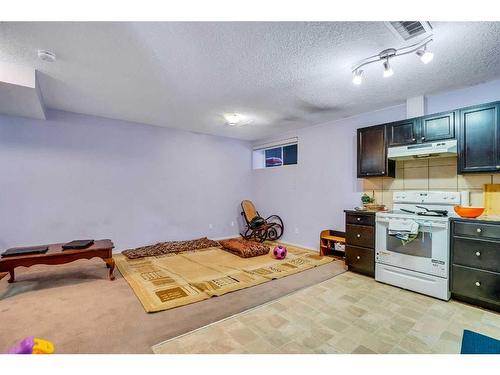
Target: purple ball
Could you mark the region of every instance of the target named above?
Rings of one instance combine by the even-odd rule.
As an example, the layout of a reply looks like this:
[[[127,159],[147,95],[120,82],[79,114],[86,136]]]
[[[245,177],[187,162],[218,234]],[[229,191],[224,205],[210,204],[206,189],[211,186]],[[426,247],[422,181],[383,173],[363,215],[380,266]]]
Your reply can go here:
[[[275,258],[280,260],[284,259],[287,255],[287,248],[283,246],[279,245],[280,246],[276,246],[273,251],[273,254]]]

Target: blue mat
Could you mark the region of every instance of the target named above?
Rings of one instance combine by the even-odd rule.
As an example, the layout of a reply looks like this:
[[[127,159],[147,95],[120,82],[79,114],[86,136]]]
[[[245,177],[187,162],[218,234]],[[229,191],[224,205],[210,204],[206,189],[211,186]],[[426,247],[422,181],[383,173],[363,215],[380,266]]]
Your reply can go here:
[[[500,354],[500,341],[490,337],[468,330],[464,330],[461,349],[461,354]]]

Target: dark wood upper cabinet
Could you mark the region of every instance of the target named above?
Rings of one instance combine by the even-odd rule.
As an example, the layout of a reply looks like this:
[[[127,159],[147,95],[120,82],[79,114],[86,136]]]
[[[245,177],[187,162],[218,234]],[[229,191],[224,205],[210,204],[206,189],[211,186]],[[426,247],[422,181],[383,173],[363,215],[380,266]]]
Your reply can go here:
[[[387,147],[401,146],[427,142],[433,142],[450,139],[457,139],[458,156],[458,174],[500,172],[500,102],[494,102],[421,117],[358,129],[357,138],[358,145],[357,152],[358,157],[357,166],[357,177],[387,176],[395,177],[395,160],[387,160]]]
[[[407,120],[399,121],[392,123],[387,124],[387,132],[389,141],[388,144],[390,146],[398,146],[403,145],[412,144],[417,142],[418,132],[418,119],[409,119]]]
[[[500,125],[499,119],[500,107],[499,102],[459,110],[460,116],[458,168],[458,173],[479,172],[496,172],[500,171],[500,157],[499,153],[500,149],[499,145]]]
[[[393,177],[395,176],[395,161],[387,159],[387,154],[386,129],[385,125],[364,128],[357,130],[357,173],[358,177],[388,176]]]
[[[422,117],[420,120],[420,142],[428,142],[449,139],[455,138],[455,128],[457,113],[455,112],[449,112]]]
[[[388,146],[392,147],[419,143],[450,139],[455,138],[455,125],[457,116],[456,112],[449,112],[405,120],[387,124],[388,142]]]

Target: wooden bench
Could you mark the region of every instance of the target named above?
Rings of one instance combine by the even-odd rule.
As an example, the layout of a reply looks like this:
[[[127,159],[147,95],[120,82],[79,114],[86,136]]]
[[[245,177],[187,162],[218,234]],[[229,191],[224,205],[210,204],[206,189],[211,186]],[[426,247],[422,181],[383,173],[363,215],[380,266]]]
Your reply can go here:
[[[90,259],[96,257],[102,258],[109,270],[108,276],[110,280],[114,280],[113,272],[115,265],[112,255],[112,250],[114,246],[113,242],[107,238],[103,240],[96,240],[94,244],[84,249],[77,249],[63,250],[62,243],[48,245],[48,251],[42,254],[35,254],[12,256],[8,256],[0,258],[0,280],[8,274],[10,274],[10,278],[7,282],[11,283],[15,281],[14,269],[17,267],[28,267],[39,264],[52,265],[58,265],[67,263],[82,259]]]

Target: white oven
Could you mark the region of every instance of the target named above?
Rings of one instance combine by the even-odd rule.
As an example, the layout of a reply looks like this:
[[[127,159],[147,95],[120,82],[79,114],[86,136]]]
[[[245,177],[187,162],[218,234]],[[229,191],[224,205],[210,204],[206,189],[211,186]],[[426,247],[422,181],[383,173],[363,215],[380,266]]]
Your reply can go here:
[[[447,218],[440,220],[423,218],[421,219],[394,217],[389,215],[377,215],[376,220],[376,261],[379,263],[396,266],[410,270],[446,278],[448,275],[449,253],[449,223]],[[392,219],[403,220],[415,220],[419,225],[418,236],[408,244],[395,237],[388,234],[389,221]]]
[[[468,205],[468,195],[462,192],[405,191],[407,192],[395,192],[393,196],[393,211],[376,213],[375,269],[375,280],[446,300],[450,298],[448,280],[450,256],[449,245],[449,238],[450,226],[448,216],[454,215],[453,206],[459,204]],[[418,233],[412,241],[402,241],[399,232],[394,235],[389,235],[389,224],[393,220],[397,220],[399,224],[410,220],[418,223]]]

